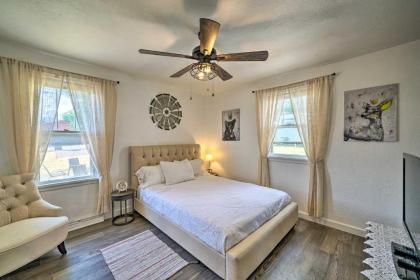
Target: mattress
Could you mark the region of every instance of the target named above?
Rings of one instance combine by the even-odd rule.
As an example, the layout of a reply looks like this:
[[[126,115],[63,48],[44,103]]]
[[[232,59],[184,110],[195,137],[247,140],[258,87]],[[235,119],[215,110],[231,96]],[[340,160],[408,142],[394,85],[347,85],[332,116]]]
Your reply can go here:
[[[279,190],[268,188],[209,175],[202,175],[193,180],[172,185],[159,184],[139,189],[140,199],[147,206],[202,241],[210,247],[224,255],[226,251],[242,240],[279,212],[283,208],[290,203],[291,199],[288,194]]]

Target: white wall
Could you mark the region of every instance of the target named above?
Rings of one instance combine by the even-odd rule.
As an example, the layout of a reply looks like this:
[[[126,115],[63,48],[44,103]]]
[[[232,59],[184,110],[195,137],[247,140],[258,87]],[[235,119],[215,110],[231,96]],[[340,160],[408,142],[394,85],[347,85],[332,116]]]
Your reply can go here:
[[[129,82],[125,81],[119,87],[118,105],[114,159],[112,167],[112,174],[115,180],[121,178],[127,180],[129,177],[128,160],[128,147],[134,145],[148,145],[171,144],[194,143],[204,143],[204,129],[203,124],[205,119],[203,114],[204,108],[204,96],[194,95],[192,100],[189,100],[189,91],[179,87],[136,80]],[[176,129],[169,131],[162,130],[156,127],[152,122],[149,115],[149,106],[150,102],[155,95],[163,92],[170,93],[177,97],[182,107],[183,116],[180,124]]]
[[[217,94],[216,99],[210,100],[207,108],[208,146],[214,151],[215,157],[214,169],[226,176],[246,181],[255,182],[257,177],[257,167],[258,155],[256,125],[255,96],[250,92],[253,90],[282,85],[336,72],[331,136],[327,160],[327,165],[330,182],[325,191],[324,207],[326,219],[337,224],[343,223],[350,226],[363,228],[366,221],[373,220],[390,224],[397,224],[401,223],[402,207],[402,152],[420,155],[420,40],[410,43],[332,64],[295,71],[271,77],[254,84],[249,84],[236,88],[230,88]],[[382,85],[398,82],[400,86],[399,109],[399,141],[394,143],[343,142],[343,125],[344,91]],[[299,205],[300,210],[306,212],[306,204],[308,188],[308,165],[273,161],[270,164],[272,186],[287,191]],[[221,110],[241,108],[241,142],[221,142]]]
[[[204,141],[204,129],[203,125],[204,119],[204,97],[198,94],[193,94],[193,100],[189,100],[190,94],[190,89],[177,85],[162,84],[133,78],[123,73],[66,58],[45,53],[18,45],[0,41],[0,56],[9,57],[31,62],[68,71],[121,81],[118,87],[118,100],[114,154],[111,175],[114,182],[119,179],[129,180],[128,159],[128,146],[133,145],[200,143]],[[42,191],[42,196],[51,203],[62,206],[66,215],[70,217],[71,222],[95,216],[98,191],[96,184],[89,183],[84,185],[70,188],[60,188]],[[148,106],[155,95],[163,92],[173,94],[181,102],[183,113],[181,123],[174,131],[163,131],[153,125],[148,113]],[[0,175],[6,175],[10,172],[0,149]]]

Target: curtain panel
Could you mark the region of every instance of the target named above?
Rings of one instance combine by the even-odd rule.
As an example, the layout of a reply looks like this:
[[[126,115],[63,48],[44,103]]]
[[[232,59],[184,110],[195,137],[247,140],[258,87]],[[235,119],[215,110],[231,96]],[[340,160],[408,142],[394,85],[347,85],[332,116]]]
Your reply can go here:
[[[268,156],[270,152],[277,128],[280,122],[280,118],[283,107],[284,100],[286,92],[280,89],[274,88],[272,89],[260,90],[256,92],[257,130],[260,155],[260,159],[258,165],[258,184],[268,187],[270,186],[270,177],[268,160]]]
[[[307,210],[309,215],[315,217],[323,217],[323,202],[326,179],[326,174],[325,159],[328,145],[330,125],[332,100],[331,87],[333,77],[328,75],[303,82],[290,87],[289,92],[296,122],[310,166],[310,170],[309,189],[307,203]]]
[[[117,103],[115,82],[76,75],[67,75],[66,78],[71,97],[84,142],[88,144],[89,153],[93,159],[99,174],[99,192],[97,208],[98,215],[109,211],[110,195],[112,191],[112,181],[110,172],[113,154],[115,130],[116,107]]]

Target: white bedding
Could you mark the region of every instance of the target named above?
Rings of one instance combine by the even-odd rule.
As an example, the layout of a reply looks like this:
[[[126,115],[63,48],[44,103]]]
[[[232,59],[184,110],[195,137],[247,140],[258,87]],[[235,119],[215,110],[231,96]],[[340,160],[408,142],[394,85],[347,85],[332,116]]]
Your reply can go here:
[[[140,199],[149,207],[196,237],[219,252],[223,254],[275,215],[292,200],[287,193],[274,189],[231,180],[225,178],[207,175],[202,175],[193,180],[171,185],[160,184],[139,189]]]

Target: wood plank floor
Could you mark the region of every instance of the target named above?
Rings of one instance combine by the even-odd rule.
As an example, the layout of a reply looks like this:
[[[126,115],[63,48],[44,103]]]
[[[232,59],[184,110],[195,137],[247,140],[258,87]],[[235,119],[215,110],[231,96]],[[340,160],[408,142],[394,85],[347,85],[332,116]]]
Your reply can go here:
[[[250,279],[364,279],[360,273],[362,268],[363,246],[363,239],[353,235],[300,219],[298,223],[294,228],[273,251],[260,267],[251,275]],[[99,251],[102,248],[148,229],[152,231],[161,239],[188,261],[195,262],[193,257],[142,217],[136,215],[136,220],[127,226],[112,226],[110,220],[72,232],[66,241],[67,255],[61,256],[58,250],[53,250],[36,261],[2,278],[10,280],[37,279],[114,279]],[[172,279],[221,279],[200,263],[192,263],[174,275]]]

